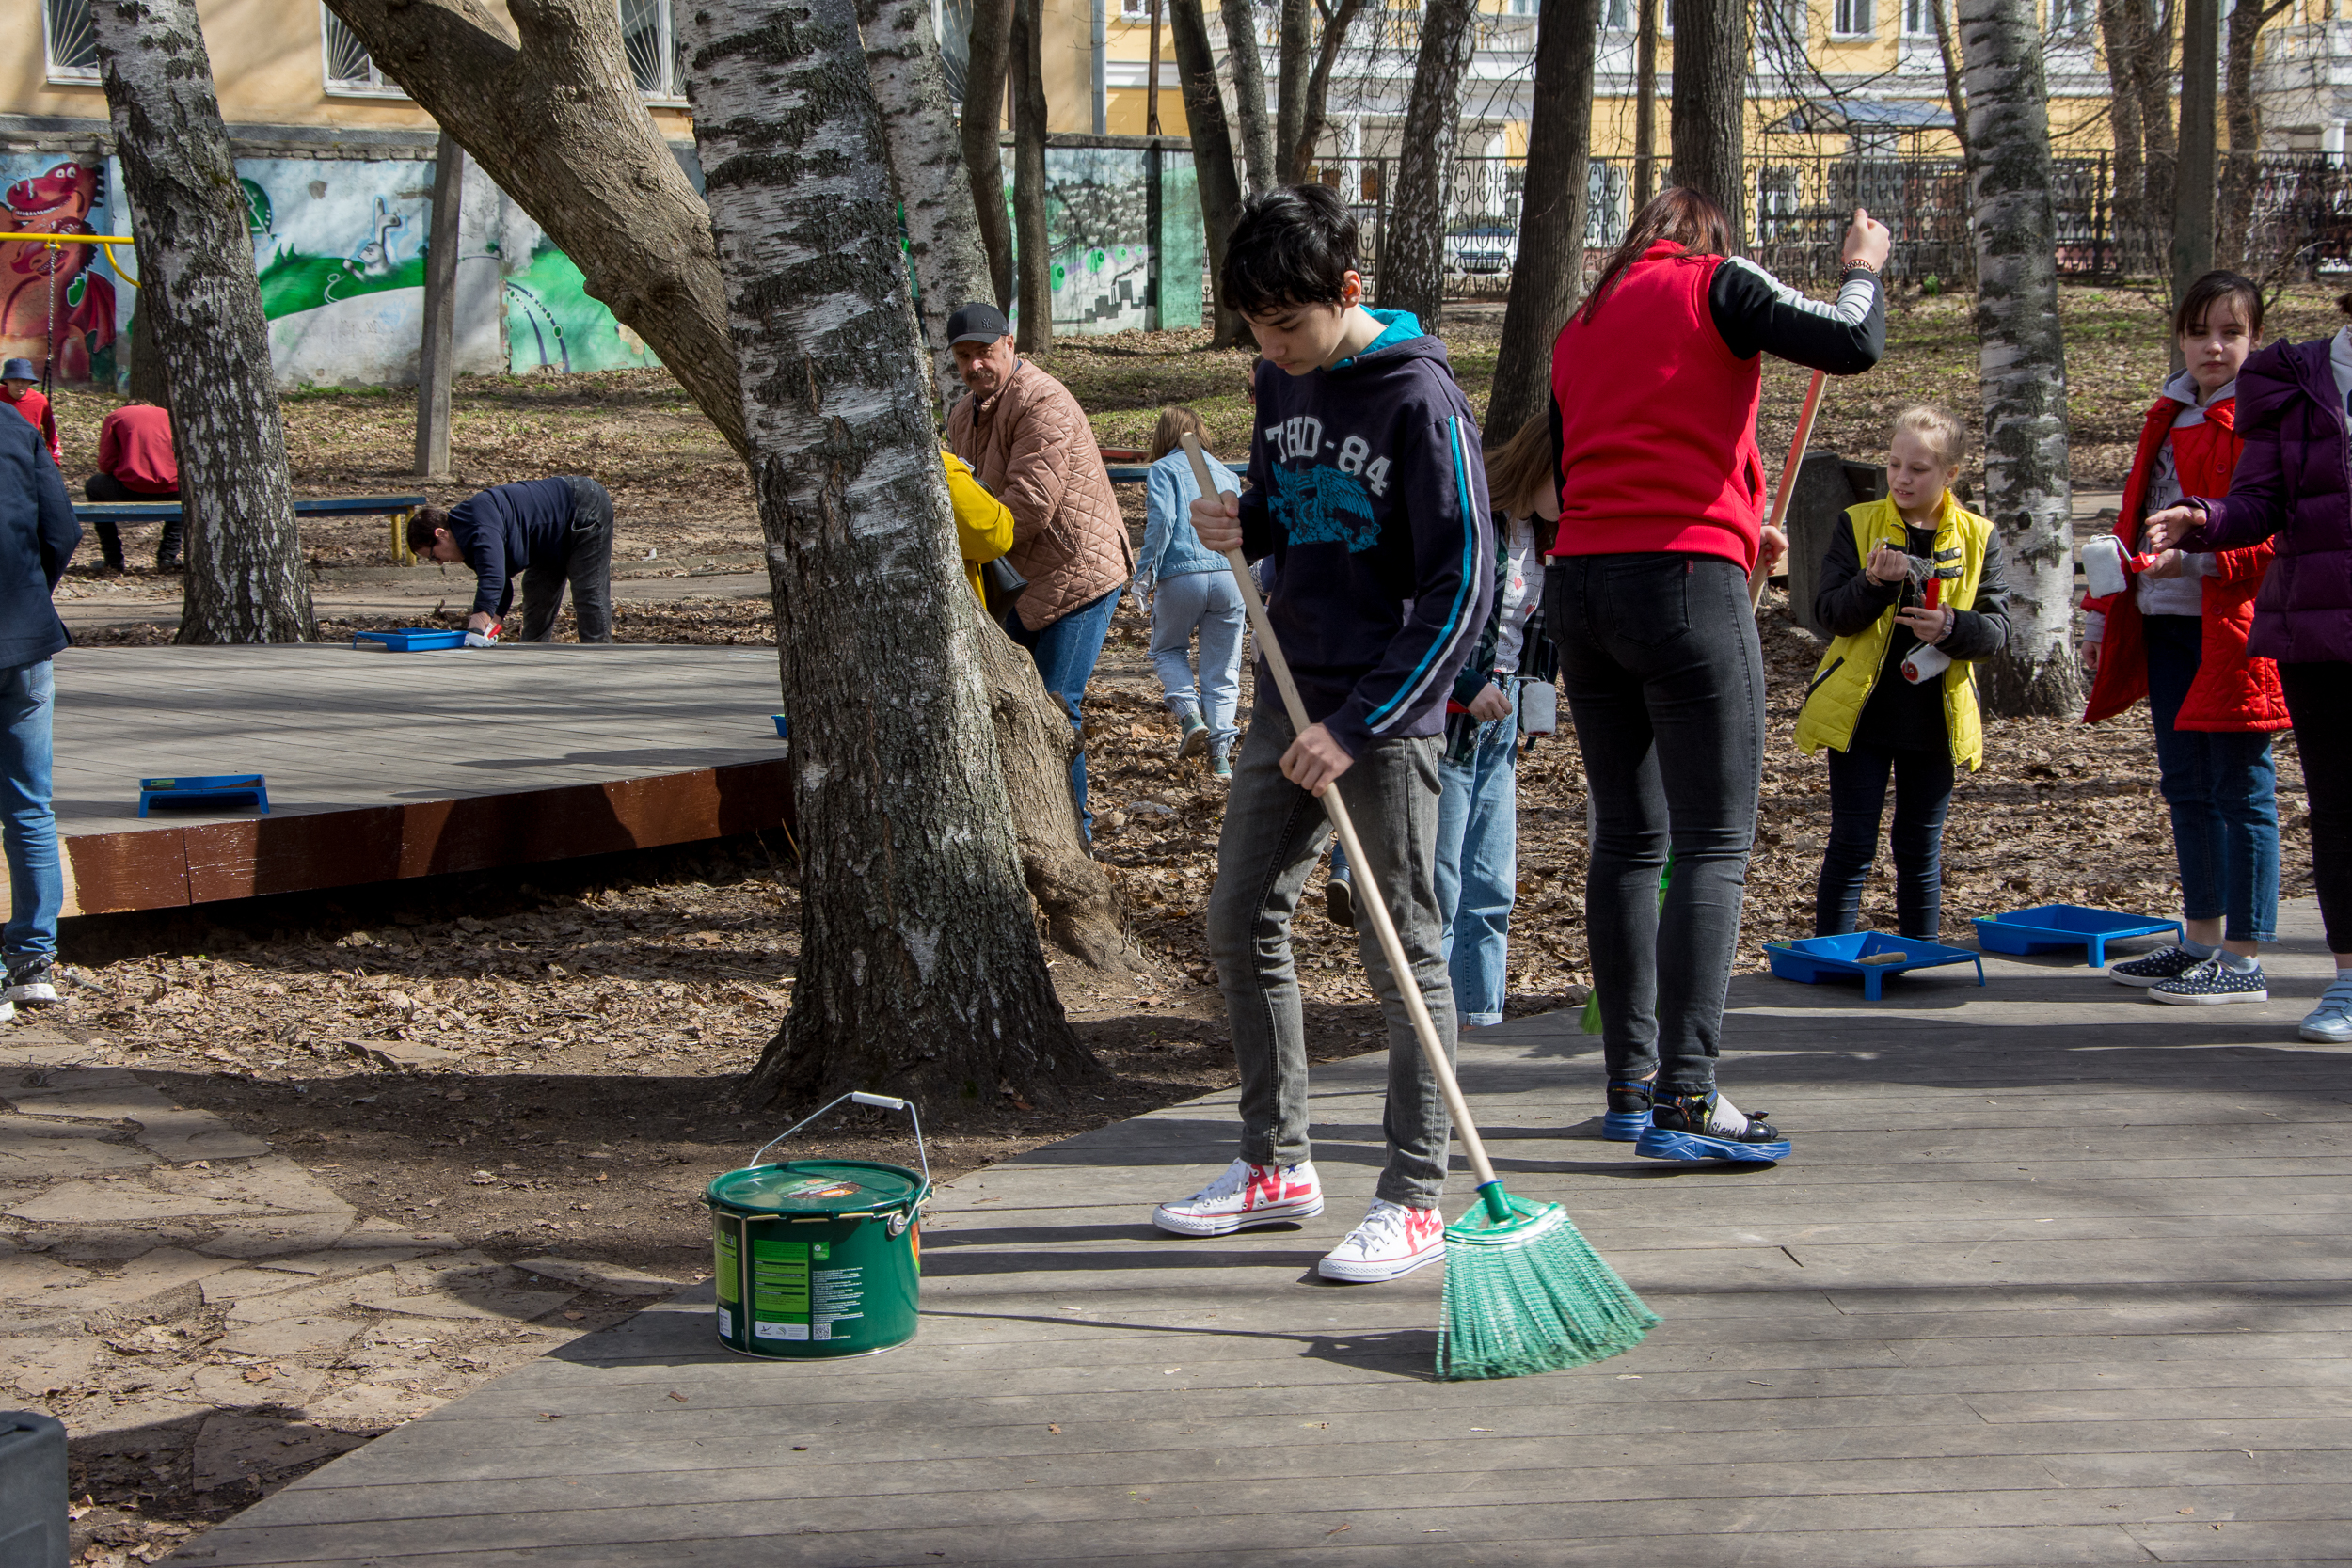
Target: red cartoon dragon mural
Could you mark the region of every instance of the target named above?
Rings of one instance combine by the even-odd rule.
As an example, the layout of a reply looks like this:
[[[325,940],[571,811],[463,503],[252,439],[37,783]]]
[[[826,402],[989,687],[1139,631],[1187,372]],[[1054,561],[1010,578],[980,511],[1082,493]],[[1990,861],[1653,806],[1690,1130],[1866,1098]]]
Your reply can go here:
[[[115,285],[93,268],[99,247],[86,244],[49,248],[40,241],[0,242],[0,356],[24,356],[44,366],[55,356],[54,372],[58,380],[87,383],[96,370],[111,376],[116,325]],[[66,235],[95,233],[87,216],[101,200],[102,169],[72,161],[8,187],[0,231]]]

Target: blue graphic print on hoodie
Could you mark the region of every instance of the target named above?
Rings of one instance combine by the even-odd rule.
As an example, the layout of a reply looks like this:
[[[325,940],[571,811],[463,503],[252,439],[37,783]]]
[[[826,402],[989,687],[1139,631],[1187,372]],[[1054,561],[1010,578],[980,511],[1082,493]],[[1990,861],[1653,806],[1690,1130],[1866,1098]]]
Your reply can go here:
[[[1294,672],[1311,721],[1322,722],[1352,757],[1376,739],[1438,735],[1454,677],[1470,652],[1490,606],[1493,544],[1478,427],[1439,343],[1407,312],[1373,311],[1385,331],[1351,359],[1295,377],[1262,362],[1255,382],[1257,423],[1241,512],[1247,557],[1277,562],[1267,614]],[[1262,667],[1261,690],[1274,689]]]

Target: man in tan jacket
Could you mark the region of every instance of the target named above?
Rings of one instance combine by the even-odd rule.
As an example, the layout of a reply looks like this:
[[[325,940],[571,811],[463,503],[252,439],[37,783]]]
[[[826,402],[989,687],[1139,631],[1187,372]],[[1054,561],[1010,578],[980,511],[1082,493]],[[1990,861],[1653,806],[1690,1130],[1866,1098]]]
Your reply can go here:
[[[1013,544],[1004,559],[1025,581],[1005,627],[1013,640],[1032,652],[1043,682],[1082,735],[1080,700],[1098,658],[1121,589],[1134,571],[1134,556],[1128,531],[1086,415],[1065,385],[1018,356],[1005,317],[992,304],[969,303],[954,312],[946,324],[952,352],[969,392],[948,414],[948,446],[1014,516]],[[1071,767],[1073,798],[1086,836],[1091,839],[1083,745]]]

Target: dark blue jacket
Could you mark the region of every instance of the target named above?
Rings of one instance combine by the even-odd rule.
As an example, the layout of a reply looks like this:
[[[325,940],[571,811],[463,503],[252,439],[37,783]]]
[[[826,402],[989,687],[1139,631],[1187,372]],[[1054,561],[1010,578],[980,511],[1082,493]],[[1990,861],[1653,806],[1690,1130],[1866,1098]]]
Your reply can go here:
[[[50,597],[82,535],[59,472],[36,429],[24,420],[0,420],[0,668],[13,668],[48,659],[71,642]]]
[[[559,477],[512,483],[482,491],[450,511],[448,530],[479,581],[472,610],[503,618],[512,604],[513,579],[532,565],[558,565],[567,557],[575,496],[569,477]]]
[[[1295,377],[1262,360],[1255,381],[1257,422],[1241,516],[1248,558],[1274,557],[1278,565],[1267,616],[1295,676],[1311,721],[1321,722],[1352,757],[1379,738],[1436,736],[1443,728],[1445,701],[1487,614],[1493,592],[1493,543],[1478,426],[1437,339],[1423,335],[1410,313],[1375,311],[1387,330],[1364,351],[1340,364]]]

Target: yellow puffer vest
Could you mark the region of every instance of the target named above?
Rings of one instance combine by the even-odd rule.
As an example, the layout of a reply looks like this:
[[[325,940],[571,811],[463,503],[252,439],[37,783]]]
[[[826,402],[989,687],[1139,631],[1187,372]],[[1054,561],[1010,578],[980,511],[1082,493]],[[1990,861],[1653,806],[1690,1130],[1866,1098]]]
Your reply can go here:
[[[1799,750],[1809,756],[1824,747],[1846,750],[1881,673],[1892,633],[1895,611],[1891,607],[1862,633],[1835,640],[1818,666],[1795,727]],[[1957,576],[1942,577],[1941,604],[1959,610],[1972,609],[1993,526],[1989,520],[1963,509],[1947,490],[1933,546],[1940,573],[1957,569]],[[1943,673],[1945,717],[1954,761],[1976,770],[1982,759],[1982,732],[1972,661],[1954,660]],[[1866,563],[1878,544],[1907,548],[1907,528],[1892,499],[1879,499],[1848,509],[1859,560]]]

